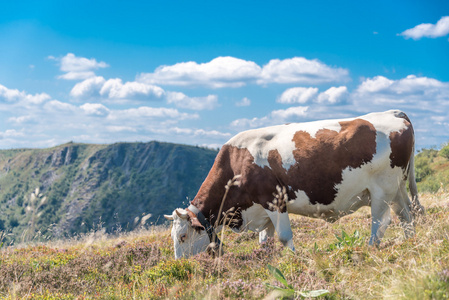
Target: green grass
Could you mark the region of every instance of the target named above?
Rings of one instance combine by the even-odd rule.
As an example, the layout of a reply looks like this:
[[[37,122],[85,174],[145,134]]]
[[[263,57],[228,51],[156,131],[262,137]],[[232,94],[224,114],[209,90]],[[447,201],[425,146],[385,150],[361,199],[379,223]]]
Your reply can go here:
[[[142,230],[116,236],[108,235],[101,230],[76,239],[8,247],[4,246],[0,252],[0,298],[5,299],[259,299],[266,297],[280,298],[284,296],[299,297],[313,291],[328,290],[322,299],[447,299],[449,295],[449,193],[440,192],[421,196],[428,213],[417,221],[415,238],[405,239],[396,217],[378,248],[367,246],[371,223],[368,209],[363,209],[332,224],[305,217],[291,216],[296,250],[294,254],[273,238],[263,247],[257,243],[257,235],[250,232],[239,235],[226,230],[224,238],[225,253],[222,257],[214,259],[203,253],[188,259],[175,260],[169,228]],[[284,288],[295,292],[288,294],[276,294]],[[269,265],[278,270],[282,277],[276,277]]]

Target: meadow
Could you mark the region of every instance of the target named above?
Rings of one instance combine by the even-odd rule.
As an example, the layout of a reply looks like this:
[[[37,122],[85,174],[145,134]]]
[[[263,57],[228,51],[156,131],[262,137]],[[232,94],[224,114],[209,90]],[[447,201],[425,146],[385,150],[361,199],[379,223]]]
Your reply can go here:
[[[251,232],[237,234],[226,230],[223,237],[225,254],[217,259],[203,253],[188,259],[175,260],[169,226],[142,228],[129,233],[106,234],[100,226],[91,232],[68,239],[43,243],[30,243],[8,247],[4,245],[0,252],[0,298],[5,299],[261,299],[300,298],[314,295],[304,293],[308,291],[325,290],[329,292],[321,299],[449,299],[449,193],[443,190],[432,194],[421,194],[421,202],[426,208],[426,214],[416,221],[416,237],[406,240],[395,216],[379,248],[368,246],[371,222],[369,209],[365,208],[332,224],[319,220],[291,215],[296,253],[284,248],[277,239],[270,239],[266,245],[258,245],[258,235]]]

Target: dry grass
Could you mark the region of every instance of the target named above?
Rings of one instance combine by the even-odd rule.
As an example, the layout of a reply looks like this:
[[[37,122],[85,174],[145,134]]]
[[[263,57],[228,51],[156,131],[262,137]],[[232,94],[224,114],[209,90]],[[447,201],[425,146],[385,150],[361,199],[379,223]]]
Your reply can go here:
[[[15,247],[4,247],[0,253],[0,297],[6,299],[196,299],[260,299],[269,296],[271,291],[263,283],[279,284],[268,272],[266,264],[278,267],[296,290],[328,289],[327,299],[449,299],[449,193],[441,193],[421,195],[421,201],[428,213],[417,221],[415,238],[406,240],[396,217],[388,230],[379,248],[367,246],[371,225],[369,209],[363,209],[332,224],[319,220],[296,216],[291,216],[296,254],[283,248],[277,240],[270,240],[265,246],[259,246],[256,233],[236,234],[226,230],[223,238],[225,254],[221,257],[214,259],[203,253],[192,258],[175,261],[169,228],[153,228],[114,237],[105,235],[101,230],[76,239]],[[335,235],[340,235],[343,229],[350,237],[357,229],[365,242],[337,248],[332,246],[337,242]]]

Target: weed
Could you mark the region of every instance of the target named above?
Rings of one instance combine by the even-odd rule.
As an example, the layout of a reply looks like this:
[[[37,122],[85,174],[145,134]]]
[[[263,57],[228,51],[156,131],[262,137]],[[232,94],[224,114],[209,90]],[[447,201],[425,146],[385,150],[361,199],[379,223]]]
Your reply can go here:
[[[337,235],[334,236],[337,238],[337,242],[330,245],[329,244],[328,250],[331,251],[336,249],[351,248],[362,245],[364,242],[364,238],[360,236],[359,230],[355,230],[352,236],[349,236],[343,229],[341,237]]]
[[[274,289],[280,292],[282,298],[294,298],[298,297],[309,298],[314,298],[324,296],[330,293],[329,291],[324,289],[320,290],[306,291],[296,291],[292,285],[288,283],[285,277],[281,271],[275,267],[268,264],[267,267],[271,275],[277,280],[282,283],[284,287],[280,287],[273,285],[267,283],[266,286],[270,288]]]

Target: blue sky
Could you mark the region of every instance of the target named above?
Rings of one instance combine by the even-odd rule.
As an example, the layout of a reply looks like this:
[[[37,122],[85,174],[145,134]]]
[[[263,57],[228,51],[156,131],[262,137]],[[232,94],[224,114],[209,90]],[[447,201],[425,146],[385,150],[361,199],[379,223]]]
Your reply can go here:
[[[218,147],[239,131],[289,122],[303,122],[321,119],[352,117],[371,112],[399,108],[408,114],[415,126],[417,148],[437,146],[449,141],[449,2],[443,1],[244,1],[2,1],[0,13],[0,148],[48,147],[67,142],[103,143],[155,140],[213,147]]]

